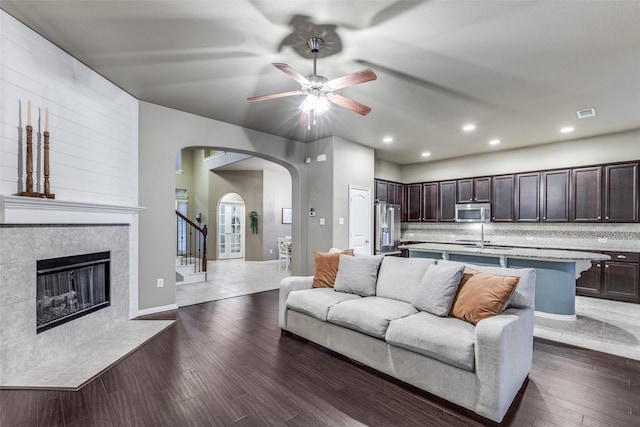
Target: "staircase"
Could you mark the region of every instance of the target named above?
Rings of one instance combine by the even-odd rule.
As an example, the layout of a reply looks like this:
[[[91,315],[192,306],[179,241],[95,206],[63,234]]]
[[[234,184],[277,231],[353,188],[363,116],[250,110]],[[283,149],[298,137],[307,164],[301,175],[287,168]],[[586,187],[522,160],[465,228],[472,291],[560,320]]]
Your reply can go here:
[[[207,275],[207,252],[206,248],[207,226],[205,225],[201,227],[176,210],[176,224],[177,248],[175,265],[176,271],[176,285],[181,285],[206,281]]]

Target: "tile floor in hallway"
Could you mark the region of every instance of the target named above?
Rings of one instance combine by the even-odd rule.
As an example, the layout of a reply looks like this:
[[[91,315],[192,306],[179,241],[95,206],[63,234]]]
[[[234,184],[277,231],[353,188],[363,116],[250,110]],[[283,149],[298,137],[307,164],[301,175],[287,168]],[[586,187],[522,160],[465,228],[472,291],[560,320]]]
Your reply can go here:
[[[534,336],[640,360],[640,304],[618,302],[586,297],[576,297],[577,320],[573,321],[556,320],[535,316]],[[291,271],[279,270],[277,261],[253,262],[246,262],[242,260],[225,260],[208,262],[208,282],[177,286],[176,301],[178,307],[278,288],[281,279],[291,275]]]
[[[284,263],[280,269],[277,261],[245,261],[241,259],[235,260],[227,260],[211,261],[207,262],[207,281],[203,282],[176,286],[176,303],[178,307],[253,293],[276,289],[279,287],[281,279],[291,275],[291,270],[284,270]]]

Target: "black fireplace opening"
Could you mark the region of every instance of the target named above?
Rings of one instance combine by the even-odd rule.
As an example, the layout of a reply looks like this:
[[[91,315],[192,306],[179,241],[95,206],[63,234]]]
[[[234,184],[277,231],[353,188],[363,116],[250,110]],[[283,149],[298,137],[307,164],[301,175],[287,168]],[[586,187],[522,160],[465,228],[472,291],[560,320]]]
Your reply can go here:
[[[110,305],[110,252],[104,252],[41,260],[37,261],[37,293],[36,297],[37,323],[37,334]]]

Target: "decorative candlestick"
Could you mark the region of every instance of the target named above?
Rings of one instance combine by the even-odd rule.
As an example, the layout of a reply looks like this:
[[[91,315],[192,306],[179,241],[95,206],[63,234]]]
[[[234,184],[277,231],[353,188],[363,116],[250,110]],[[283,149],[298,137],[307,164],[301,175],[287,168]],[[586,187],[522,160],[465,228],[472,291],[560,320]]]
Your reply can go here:
[[[33,129],[29,123],[26,127],[27,140],[26,143],[26,194],[33,194],[33,147],[32,137]],[[29,118],[28,123],[30,122],[30,113],[28,117]]]
[[[45,123],[45,130],[43,134],[44,138],[44,145],[43,149],[44,153],[44,193],[38,193],[33,191],[33,128],[31,124],[31,102],[28,100],[26,135],[26,191],[19,193],[20,196],[35,197],[55,199],[55,195],[50,193],[50,182],[49,178],[50,174],[49,161],[49,139],[50,135],[48,129],[48,109],[46,110]]]
[[[44,153],[44,194],[47,198],[50,194],[50,182],[49,178],[50,174],[49,167],[49,138],[50,134],[49,134],[48,130],[45,130],[43,136],[44,134],[44,145],[43,149]]]

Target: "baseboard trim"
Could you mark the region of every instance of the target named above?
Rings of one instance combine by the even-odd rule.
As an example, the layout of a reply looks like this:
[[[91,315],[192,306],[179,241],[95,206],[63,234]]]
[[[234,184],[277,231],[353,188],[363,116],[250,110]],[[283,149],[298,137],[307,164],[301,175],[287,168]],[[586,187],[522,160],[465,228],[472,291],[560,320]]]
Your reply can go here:
[[[569,321],[573,321],[577,320],[577,316],[575,314],[571,315],[566,315],[556,314],[538,311],[535,311],[535,316],[539,317],[552,319],[557,320]]]
[[[144,309],[138,310],[138,314],[134,317],[142,316],[161,312],[173,310],[177,310],[178,306],[174,303],[169,305],[155,307]]]

